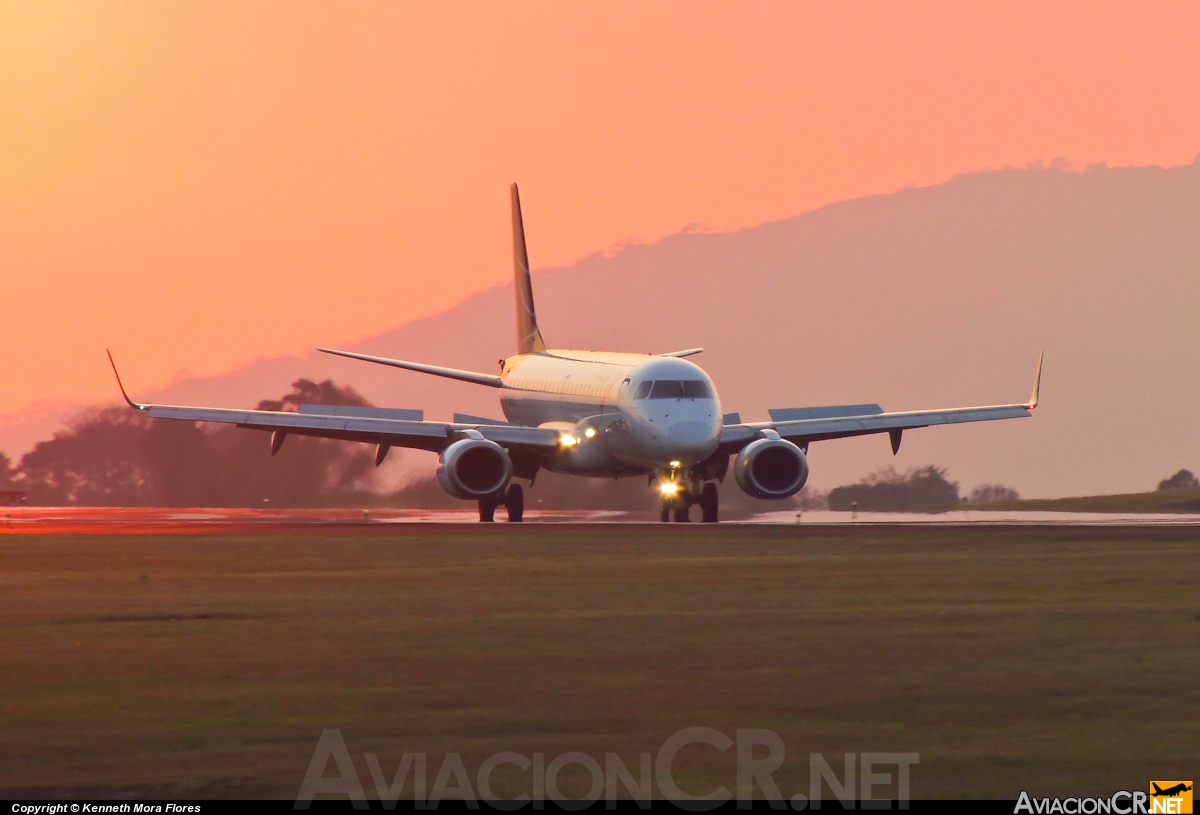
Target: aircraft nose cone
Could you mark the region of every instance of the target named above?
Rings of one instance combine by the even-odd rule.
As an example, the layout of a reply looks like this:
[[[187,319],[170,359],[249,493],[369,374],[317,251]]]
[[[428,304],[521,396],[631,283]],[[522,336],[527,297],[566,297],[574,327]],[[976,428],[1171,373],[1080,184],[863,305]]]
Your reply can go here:
[[[668,432],[669,439],[675,443],[683,445],[693,445],[702,444],[708,440],[709,433],[708,428],[704,423],[697,421],[680,421],[670,426]]]
[[[714,440],[711,429],[706,423],[698,421],[680,421],[670,426],[667,434],[669,444],[676,457],[681,459],[699,460],[711,454]]]

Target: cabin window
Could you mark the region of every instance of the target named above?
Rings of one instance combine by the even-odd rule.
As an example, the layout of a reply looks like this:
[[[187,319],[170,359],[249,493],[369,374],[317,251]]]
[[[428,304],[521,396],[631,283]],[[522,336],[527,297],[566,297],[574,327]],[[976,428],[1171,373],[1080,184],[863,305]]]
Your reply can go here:
[[[636,389],[633,399],[645,399],[650,393],[653,383],[652,381],[642,381]]]

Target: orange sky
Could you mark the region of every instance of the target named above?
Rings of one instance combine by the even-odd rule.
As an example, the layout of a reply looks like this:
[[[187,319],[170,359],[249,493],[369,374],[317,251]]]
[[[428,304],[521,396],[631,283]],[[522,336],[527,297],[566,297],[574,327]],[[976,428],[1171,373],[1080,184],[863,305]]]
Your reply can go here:
[[[471,4],[179,2],[0,2],[0,414],[45,397],[108,398],[114,393],[102,350],[111,346],[141,389],[165,383],[181,368],[204,374],[225,370],[262,355],[345,342],[442,308],[511,274],[506,184],[521,182],[533,265],[561,264],[636,236],[649,241],[693,223],[725,229],[788,216],[840,199],[942,181],[959,172],[1065,157],[1076,163],[1188,163],[1200,150],[1200,3],[605,3]],[[654,281],[669,305],[669,287],[687,281]]]

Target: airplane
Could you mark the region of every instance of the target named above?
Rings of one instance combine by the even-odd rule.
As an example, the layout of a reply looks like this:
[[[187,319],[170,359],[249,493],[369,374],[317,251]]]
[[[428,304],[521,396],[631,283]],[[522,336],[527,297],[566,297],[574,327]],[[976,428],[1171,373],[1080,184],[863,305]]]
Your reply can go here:
[[[1164,790],[1155,783],[1151,781],[1154,791],[1150,794],[1154,797],[1173,797],[1178,795],[1183,792],[1189,791],[1194,788],[1185,782],[1178,783]]]
[[[645,477],[657,487],[661,521],[687,522],[691,506],[699,505],[703,522],[718,522],[718,486],[732,466],[735,483],[751,497],[782,500],[800,492],[810,474],[806,454],[812,442],[887,432],[895,455],[904,431],[934,425],[1028,417],[1038,404],[1042,364],[1040,354],[1030,401],[1008,405],[887,413],[876,403],[769,410],[770,421],[742,422],[738,414],[723,414],[716,386],[704,370],[687,358],[703,351],[699,348],[652,354],[549,349],[538,327],[518,187],[510,186],[518,353],[501,360],[498,375],[323,348],[321,352],[497,389],[505,421],[455,414],[451,422],[425,421],[421,411],[380,408],[302,405],[298,413],[142,404],[129,399],[110,353],[109,358],[123,397],[131,407],[154,418],[223,423],[270,432],[272,456],[290,435],[304,435],[375,444],[377,467],[394,447],[420,449],[438,453],[437,479],[454,498],[477,501],[479,521],[490,522],[502,504],[511,523],[524,520],[524,491],[514,478],[533,483],[540,469],[588,477]]]

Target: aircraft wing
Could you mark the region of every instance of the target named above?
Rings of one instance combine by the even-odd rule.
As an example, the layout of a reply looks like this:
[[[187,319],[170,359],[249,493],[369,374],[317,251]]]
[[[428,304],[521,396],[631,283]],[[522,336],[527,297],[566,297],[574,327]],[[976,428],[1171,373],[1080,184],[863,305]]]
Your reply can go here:
[[[318,412],[289,412],[143,404],[134,402],[126,393],[117,374],[122,395],[131,407],[155,418],[231,424],[239,427],[397,447],[421,449],[439,452],[454,442],[478,434],[505,447],[543,453],[555,451],[559,444],[559,432],[550,429],[469,422],[449,423],[385,417],[379,414],[403,414],[407,411],[390,411],[371,408],[339,408]]]
[[[722,428],[721,447],[731,452],[771,431],[801,447],[806,447],[810,442],[887,432],[891,437],[893,452],[898,452],[902,431],[937,425],[1029,417],[1038,404],[1042,361],[1039,357],[1033,392],[1027,403],[1005,405],[886,413],[877,405],[857,405],[779,410],[771,411],[772,421],[727,425]]]

